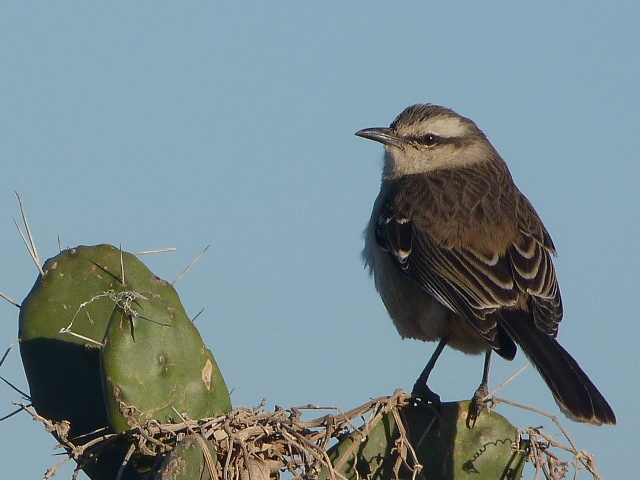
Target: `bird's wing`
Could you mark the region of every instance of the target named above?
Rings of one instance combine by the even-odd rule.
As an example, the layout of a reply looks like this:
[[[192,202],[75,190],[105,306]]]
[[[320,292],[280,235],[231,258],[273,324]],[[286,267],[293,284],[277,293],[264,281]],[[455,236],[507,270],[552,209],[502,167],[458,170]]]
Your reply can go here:
[[[521,231],[514,242],[504,251],[486,255],[477,250],[465,248],[446,248],[425,228],[419,228],[416,221],[391,196],[382,208],[375,230],[377,243],[388,252],[402,271],[442,304],[469,321],[494,349],[499,350],[498,314],[506,313],[510,309],[522,309],[524,305],[531,305],[536,325],[547,334],[555,336],[562,313],[559,291],[549,249],[540,240],[540,235]]]
[[[518,226],[520,234],[515,242],[509,247],[508,252],[514,279],[519,290],[528,294],[532,300],[531,305],[535,325],[548,335],[555,338],[557,334],[559,324],[562,319],[563,311],[561,296],[554,266],[550,255],[555,255],[555,248],[550,236],[539,219],[533,207],[527,199],[521,195],[518,202],[517,211]]]

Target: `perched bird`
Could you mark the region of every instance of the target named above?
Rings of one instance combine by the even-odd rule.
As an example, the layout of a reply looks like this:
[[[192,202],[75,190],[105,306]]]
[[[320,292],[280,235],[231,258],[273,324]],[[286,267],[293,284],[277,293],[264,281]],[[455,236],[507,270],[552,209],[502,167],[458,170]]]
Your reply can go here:
[[[571,355],[557,342],[556,337],[563,312],[559,287],[551,257],[556,251],[550,236],[533,206],[515,185],[505,162],[473,121],[441,106],[424,104],[408,107],[386,128],[369,128],[358,131],[356,135],[382,143],[385,151],[381,188],[365,233],[363,256],[389,314],[402,337],[440,342],[414,387],[413,393],[428,401],[440,400],[427,386],[427,378],[445,345],[469,354],[486,353],[482,382],[473,398],[476,404],[488,393],[488,371],[492,350],[507,360],[513,359],[519,346],[542,376],[562,411],[576,421],[593,424],[616,424],[616,417],[608,403]]]

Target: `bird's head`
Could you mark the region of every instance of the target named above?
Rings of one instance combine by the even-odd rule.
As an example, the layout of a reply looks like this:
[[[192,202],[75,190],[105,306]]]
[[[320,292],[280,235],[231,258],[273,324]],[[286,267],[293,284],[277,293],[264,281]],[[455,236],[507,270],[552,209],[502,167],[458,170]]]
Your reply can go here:
[[[386,150],[383,177],[388,178],[396,178],[404,175],[430,172],[434,170],[467,166],[493,158],[500,158],[483,133],[472,120],[468,119],[445,107],[429,104],[418,104],[407,108],[387,127],[367,128],[356,132],[357,136],[377,141],[383,144]]]

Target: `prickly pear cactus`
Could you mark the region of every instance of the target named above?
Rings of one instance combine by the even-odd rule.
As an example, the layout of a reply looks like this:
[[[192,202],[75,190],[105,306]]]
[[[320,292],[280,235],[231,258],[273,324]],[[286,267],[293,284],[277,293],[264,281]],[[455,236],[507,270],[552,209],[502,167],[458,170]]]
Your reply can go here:
[[[467,414],[470,402],[441,403],[440,417],[436,418],[432,412],[424,408],[405,408],[401,410],[409,441],[415,450],[418,462],[422,466],[421,473],[427,480],[437,479],[514,480],[521,478],[526,456],[517,448],[517,429],[503,417],[493,412],[482,411],[472,429],[467,427]],[[387,413],[381,422],[374,427],[364,441],[359,431],[344,438],[329,452],[334,468],[348,479],[365,478],[384,480],[395,478],[413,478],[409,470],[398,461],[398,451],[403,449],[398,427],[391,413]],[[329,472],[324,468],[319,477],[323,480],[329,478]],[[412,457],[407,453],[410,463]]]
[[[231,405],[227,389],[214,358],[203,342],[198,331],[177,299],[171,299],[167,293],[161,292],[166,286],[149,290],[131,280],[130,291],[124,293],[113,314],[105,336],[101,357],[103,385],[110,422],[116,432],[124,431],[153,419],[166,423],[179,423],[184,419],[195,419],[208,417],[231,410]]]
[[[165,459],[162,466],[155,476],[154,480],[210,480],[218,478],[217,469],[217,457],[212,442],[196,435],[189,435],[177,443],[175,447]]]
[[[121,290],[120,275],[120,251],[106,244],[95,247],[79,247],[65,251],[46,261],[43,267],[44,275],[39,276],[30,292],[21,304],[19,323],[20,350],[33,404],[39,414],[53,421],[67,420],[71,422],[71,438],[107,426],[107,415],[104,403],[99,368],[99,355],[102,340],[115,305],[103,292]],[[60,332],[73,323],[72,330],[76,335]]]
[[[44,263],[43,272],[21,305],[19,320],[20,350],[34,408],[42,416],[56,422],[66,420],[70,422],[69,438],[81,443],[114,430],[121,431],[132,417],[128,415],[125,422],[119,410],[123,405],[138,410],[144,418],[153,418],[154,413],[160,415],[159,421],[166,420],[165,411],[152,406],[152,411],[145,410],[149,404],[129,400],[129,385],[118,383],[119,379],[135,379],[148,389],[152,389],[158,403],[170,408],[171,404],[182,414],[195,418],[201,413],[219,413],[230,409],[229,394],[211,353],[205,348],[195,327],[189,320],[174,288],[156,276],[136,257],[109,245],[78,246],[64,251]],[[92,479],[114,479],[124,456],[124,446],[116,444],[83,468]],[[109,352],[119,349],[122,355],[120,362],[127,363],[124,373],[110,353],[102,355],[104,341]],[[106,331],[110,325],[116,332],[118,321],[127,329],[129,337],[124,338],[118,330],[112,340]],[[162,357],[169,361],[163,373],[160,365],[153,372],[149,363],[160,362]],[[139,479],[138,473],[128,466],[122,479]],[[162,350],[172,338],[175,345],[163,356]],[[111,379],[103,378],[103,371],[110,375],[112,371],[117,371]],[[164,390],[152,384],[162,378]],[[183,349],[190,352],[177,355],[174,349]],[[193,402],[196,406],[192,408],[183,402]],[[148,356],[139,354],[148,348]],[[147,335],[159,335],[153,340]],[[184,376],[178,381],[175,374]],[[119,387],[119,396],[113,396]],[[190,365],[176,364],[185,361]]]

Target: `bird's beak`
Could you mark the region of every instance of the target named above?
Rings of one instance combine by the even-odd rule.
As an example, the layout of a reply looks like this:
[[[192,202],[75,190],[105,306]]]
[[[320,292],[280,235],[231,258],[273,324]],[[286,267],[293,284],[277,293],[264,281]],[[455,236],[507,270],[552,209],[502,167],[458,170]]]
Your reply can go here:
[[[392,128],[378,127],[368,128],[360,130],[354,134],[357,136],[376,141],[388,146],[394,146],[398,148],[404,148],[405,144],[402,138],[399,137]]]

